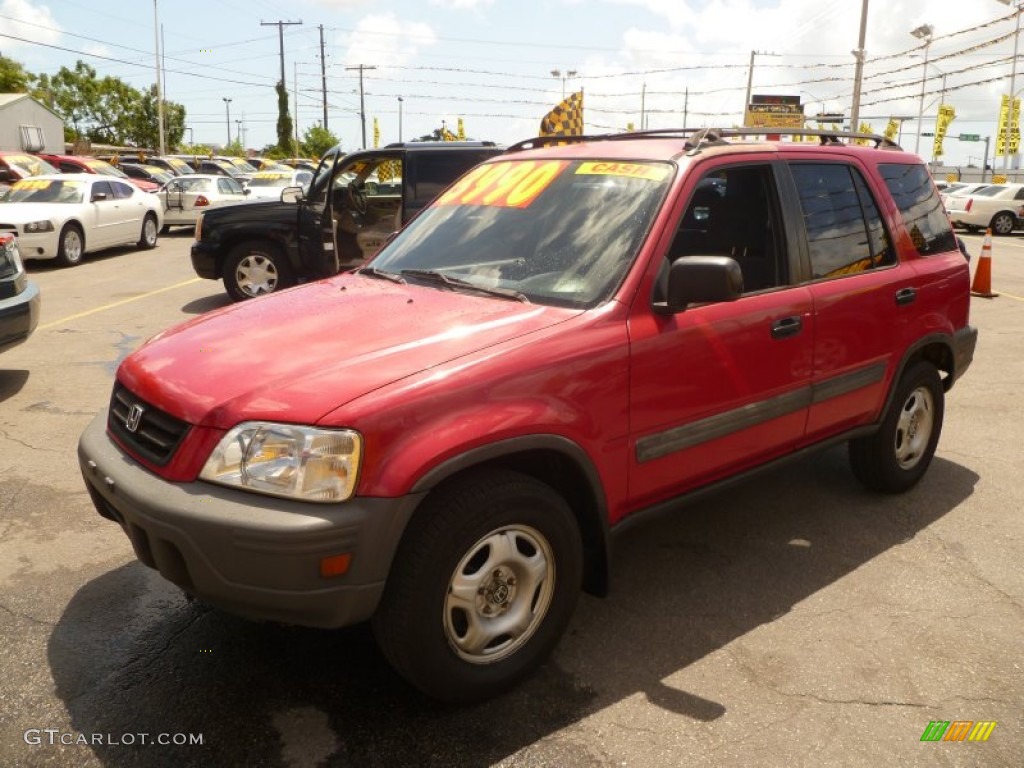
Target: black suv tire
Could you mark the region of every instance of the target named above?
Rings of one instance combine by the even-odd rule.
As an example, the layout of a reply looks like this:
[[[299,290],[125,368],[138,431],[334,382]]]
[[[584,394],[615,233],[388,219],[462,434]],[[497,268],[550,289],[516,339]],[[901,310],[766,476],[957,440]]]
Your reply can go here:
[[[265,241],[249,240],[241,243],[232,248],[225,261],[223,269],[223,279],[226,291],[234,302],[238,302],[284,289],[294,284],[294,279],[290,268],[284,255],[278,247]]]

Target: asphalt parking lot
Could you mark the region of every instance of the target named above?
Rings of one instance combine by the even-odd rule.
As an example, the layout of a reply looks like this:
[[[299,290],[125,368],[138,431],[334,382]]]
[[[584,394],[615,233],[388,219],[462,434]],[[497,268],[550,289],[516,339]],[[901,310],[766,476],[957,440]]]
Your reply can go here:
[[[363,627],[331,632],[248,623],[198,606],[136,561],[121,530],[94,512],[79,475],[74,449],[81,430],[107,400],[118,361],[163,327],[228,304],[220,284],[194,278],[188,259],[189,234],[174,232],[150,252],[112,251],[70,270],[29,264],[44,299],[40,327],[27,343],[0,356],[0,765],[30,766],[784,766],[1019,766],[1024,752],[1024,487],[1020,482],[1024,459],[1024,237],[996,238],[992,264],[994,299],[973,299],[972,322],[981,330],[975,364],[948,396],[943,435],[934,464],[918,489],[899,497],[871,496],[852,478],[842,449],[815,456],[627,532],[617,541],[612,594],[604,600],[583,597],[568,633],[550,662],[523,687],[473,708],[442,707],[420,697],[391,672]],[[921,735],[933,721],[995,721],[987,742],[926,742]],[[967,236],[976,264],[982,238]],[[282,328],[281,351],[291,343]]]

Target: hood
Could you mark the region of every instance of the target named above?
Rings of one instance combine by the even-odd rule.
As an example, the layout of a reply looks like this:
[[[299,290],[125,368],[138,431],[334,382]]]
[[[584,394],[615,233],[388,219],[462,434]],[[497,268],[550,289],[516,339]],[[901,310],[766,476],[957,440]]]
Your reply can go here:
[[[15,203],[0,203],[0,220],[4,223],[22,224],[35,221],[48,220],[62,220],[78,210],[80,204],[58,204],[50,202],[19,202]],[[57,215],[61,211],[66,209],[69,213],[62,215]]]
[[[579,310],[541,306],[411,284],[400,284],[353,274],[344,275],[231,306],[160,333],[123,362],[117,377],[136,394],[160,408],[191,423],[226,429],[248,418],[313,424],[331,411],[388,384],[471,353],[544,328],[579,314]]]

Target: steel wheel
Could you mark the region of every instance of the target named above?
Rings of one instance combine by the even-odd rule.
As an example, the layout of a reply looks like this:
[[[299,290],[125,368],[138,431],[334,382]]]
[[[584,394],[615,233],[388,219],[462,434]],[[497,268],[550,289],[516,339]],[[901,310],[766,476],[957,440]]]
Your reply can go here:
[[[993,217],[990,225],[994,234],[999,235],[1007,235],[1011,234],[1016,224],[1015,217],[1008,213],[1002,212]]]
[[[920,462],[930,441],[934,424],[934,401],[928,388],[922,386],[913,390],[903,405],[897,423],[895,438],[895,459],[900,468],[906,470],[912,469]]]
[[[156,216],[148,213],[144,219],[140,239],[137,246],[144,249],[151,249],[157,247],[158,231]]]
[[[929,362],[921,360],[909,365],[897,385],[877,432],[868,436],[849,441],[849,457],[854,474],[871,490],[889,493],[899,493],[907,490],[917,483],[928,469],[936,449],[942,426],[944,409],[944,392],[938,370]]]
[[[84,254],[84,243],[81,230],[75,224],[66,224],[60,234],[57,259],[60,263],[66,266],[73,266],[79,264]]]
[[[243,293],[250,297],[254,297],[273,292],[278,287],[279,279],[278,269],[273,260],[262,254],[254,253],[243,258],[235,268],[235,281]]]
[[[551,545],[536,529],[526,526],[513,526],[492,531],[473,545],[456,567],[449,584],[444,610],[444,629],[446,638],[459,658],[474,664],[494,663],[512,655],[529,640],[543,620],[551,603],[556,576]]]

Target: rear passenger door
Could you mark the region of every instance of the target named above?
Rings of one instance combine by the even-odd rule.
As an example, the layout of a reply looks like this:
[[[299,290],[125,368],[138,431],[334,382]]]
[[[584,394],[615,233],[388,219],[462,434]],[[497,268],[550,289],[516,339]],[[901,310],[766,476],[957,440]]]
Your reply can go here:
[[[870,177],[856,162],[794,162],[789,164],[805,238],[807,282],[812,296],[816,331],[811,381],[813,394],[804,441],[808,444],[874,420],[881,408],[900,355],[910,331],[908,324],[915,315],[916,289],[913,269],[898,262],[895,245],[878,201],[885,196],[868,181]]]

